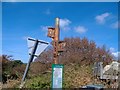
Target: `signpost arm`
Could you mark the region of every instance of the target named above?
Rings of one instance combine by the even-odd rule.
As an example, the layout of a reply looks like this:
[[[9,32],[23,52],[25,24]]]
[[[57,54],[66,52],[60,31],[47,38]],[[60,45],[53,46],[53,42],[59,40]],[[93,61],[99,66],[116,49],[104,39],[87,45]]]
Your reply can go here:
[[[38,44],[38,40],[36,40],[34,46],[34,47],[31,54],[27,65],[22,79],[22,83],[24,81],[26,76],[28,72],[29,66],[30,68],[30,63],[33,61],[34,57],[34,55],[36,51]]]

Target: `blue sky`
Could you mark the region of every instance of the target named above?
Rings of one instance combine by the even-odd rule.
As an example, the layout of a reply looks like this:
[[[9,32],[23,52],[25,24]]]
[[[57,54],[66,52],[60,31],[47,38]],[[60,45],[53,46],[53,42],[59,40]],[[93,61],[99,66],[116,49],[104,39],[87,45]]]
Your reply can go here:
[[[94,40],[96,42],[97,46],[101,46],[105,44],[110,51],[115,55],[117,55],[118,51],[118,22],[118,3],[112,2],[111,4],[110,2],[106,3],[105,2],[101,3],[94,2],[94,3],[83,2],[77,3],[66,3],[62,2],[56,3],[47,3],[49,2],[44,3],[38,2],[40,3],[32,3],[28,2],[20,3],[10,2],[12,3],[2,3],[2,50],[3,48],[2,53],[4,54],[13,55],[14,60],[15,59],[20,59],[24,62],[28,62],[28,50],[27,46],[26,37],[31,37],[50,42],[51,40],[50,38],[46,36],[48,26],[54,26],[56,16],[60,18],[60,37],[61,41],[65,37],[79,37],[81,38],[86,37],[90,40]]]

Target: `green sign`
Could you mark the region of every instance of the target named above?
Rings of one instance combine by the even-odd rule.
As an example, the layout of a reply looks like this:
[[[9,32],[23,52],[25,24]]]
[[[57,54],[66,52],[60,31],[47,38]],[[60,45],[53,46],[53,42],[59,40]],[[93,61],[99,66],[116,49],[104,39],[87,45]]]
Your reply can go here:
[[[53,64],[52,67],[52,88],[62,88],[63,78],[63,68],[64,66],[60,64]]]

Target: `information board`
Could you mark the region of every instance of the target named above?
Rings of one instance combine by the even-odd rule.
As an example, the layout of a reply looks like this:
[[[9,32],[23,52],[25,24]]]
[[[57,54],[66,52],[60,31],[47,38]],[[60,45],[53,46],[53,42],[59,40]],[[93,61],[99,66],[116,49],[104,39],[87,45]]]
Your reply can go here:
[[[52,67],[52,88],[62,88],[63,78],[63,65],[61,64],[53,64]]]

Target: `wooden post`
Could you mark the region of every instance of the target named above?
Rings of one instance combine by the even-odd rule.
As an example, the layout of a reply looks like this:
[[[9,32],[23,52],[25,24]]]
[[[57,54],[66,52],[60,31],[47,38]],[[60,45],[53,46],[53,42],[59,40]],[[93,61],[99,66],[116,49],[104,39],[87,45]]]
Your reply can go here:
[[[52,38],[53,42],[53,49],[54,47],[53,56],[54,54],[53,58],[54,64],[58,64],[59,62],[59,55],[58,54],[64,51],[64,48],[66,44],[64,41],[60,41],[59,39],[60,33],[59,24],[60,20],[61,19],[57,18],[55,20],[55,28],[51,27],[48,27],[48,35],[47,36],[51,38]]]
[[[53,55],[54,53],[54,59],[53,57],[54,61],[54,64],[58,64],[59,58],[58,54],[58,50],[59,38],[59,18],[56,18],[55,27],[55,37],[53,41],[54,43],[54,51]]]

